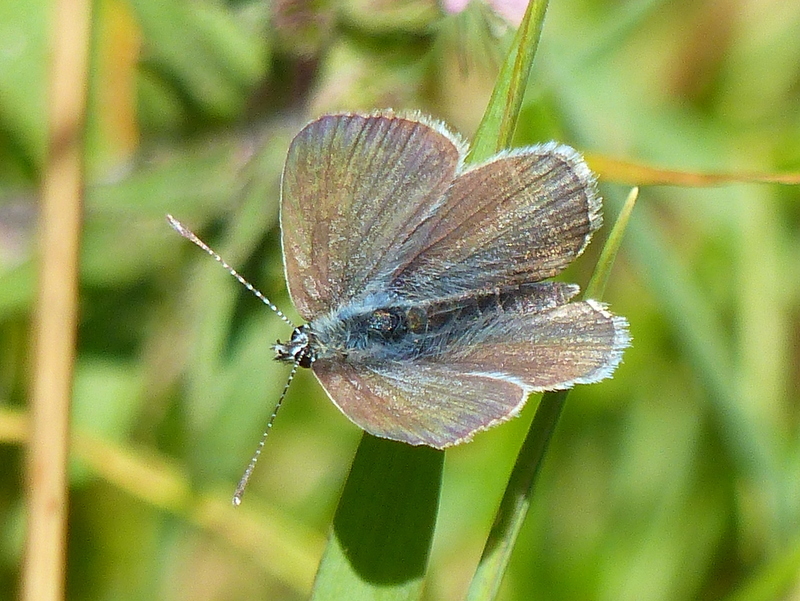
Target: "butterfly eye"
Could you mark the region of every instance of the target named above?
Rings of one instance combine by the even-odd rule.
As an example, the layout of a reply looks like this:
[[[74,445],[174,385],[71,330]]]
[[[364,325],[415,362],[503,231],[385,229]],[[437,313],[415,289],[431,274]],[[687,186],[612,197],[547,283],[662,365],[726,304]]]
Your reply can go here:
[[[316,358],[316,352],[308,331],[307,324],[300,327],[295,328],[289,341],[285,343],[277,342],[273,347],[276,353],[276,360],[289,363],[294,363],[301,367],[308,368],[311,366]]]

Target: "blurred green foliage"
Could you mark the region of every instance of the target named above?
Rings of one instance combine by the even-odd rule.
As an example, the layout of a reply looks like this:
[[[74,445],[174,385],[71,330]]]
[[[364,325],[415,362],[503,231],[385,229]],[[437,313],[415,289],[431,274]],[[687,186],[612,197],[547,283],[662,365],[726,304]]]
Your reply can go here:
[[[286,369],[271,360],[270,344],[288,330],[219,267],[166,226],[168,211],[198,232],[293,318],[282,275],[277,216],[280,172],[290,137],[312,116],[337,110],[418,109],[447,121],[467,137],[475,132],[510,34],[484,4],[450,15],[429,0],[295,0],[253,1],[99,0],[95,2],[86,162],[88,175],[82,259],[81,318],[75,388],[68,586],[69,599],[305,599],[360,434],[326,399],[309,373],[297,376],[241,509],[228,509],[229,497],[285,381]],[[644,188],[605,297],[630,322],[634,343],[613,380],[572,391],[500,598],[643,600],[792,598],[800,585],[800,349],[800,193],[795,187],[742,184],[712,189]],[[594,153],[691,171],[800,171],[800,6],[790,2],[564,0],[551,3],[516,137],[518,145],[555,138]],[[0,599],[15,595],[24,534],[23,449],[19,426],[30,374],[30,320],[35,287],[35,229],[37,186],[45,154],[50,4],[13,0],[0,6]],[[536,401],[520,417],[449,452],[426,596],[433,600],[463,597]],[[610,222],[627,190],[606,181],[603,187]],[[564,277],[586,284],[599,244]]]

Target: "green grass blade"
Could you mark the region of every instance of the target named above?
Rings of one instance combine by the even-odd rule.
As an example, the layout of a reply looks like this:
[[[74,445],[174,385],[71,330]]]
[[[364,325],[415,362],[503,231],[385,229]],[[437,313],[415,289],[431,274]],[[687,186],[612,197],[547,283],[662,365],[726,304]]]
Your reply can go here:
[[[530,505],[533,487],[541,467],[551,438],[557,424],[566,399],[568,391],[557,391],[543,395],[533,421],[519,453],[482,554],[478,567],[474,575],[466,597],[467,601],[482,601],[495,599],[508,566],[511,554]]]
[[[521,448],[491,529],[481,558],[467,594],[467,601],[487,601],[495,599],[507,569],[514,546],[530,505],[534,486],[569,392],[569,390],[544,393],[530,428]],[[629,196],[604,247],[589,286],[584,297],[600,298],[629,220],[638,192],[635,188]]]
[[[629,221],[639,193],[638,187],[631,190],[615,223],[610,233],[599,258],[593,274],[584,292],[584,298],[602,299],[611,270]]]
[[[474,163],[484,161],[498,152],[510,146],[521,107],[529,75],[541,33],[548,0],[532,0],[529,4],[525,15],[496,81],[488,106],[473,140],[467,162]]]
[[[444,453],[428,447],[413,447],[403,443],[377,438],[365,433],[362,438],[334,519],[333,531],[318,571],[312,596],[313,601],[367,600],[396,601],[418,599],[421,595],[425,571],[436,519]]]

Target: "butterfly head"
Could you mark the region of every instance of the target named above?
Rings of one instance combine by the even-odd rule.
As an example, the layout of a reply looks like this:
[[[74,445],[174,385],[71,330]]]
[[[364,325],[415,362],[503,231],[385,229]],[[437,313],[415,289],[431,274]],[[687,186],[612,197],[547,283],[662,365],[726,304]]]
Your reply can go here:
[[[275,359],[279,361],[295,364],[305,368],[310,368],[316,358],[316,352],[313,341],[313,336],[308,325],[308,323],[299,327],[295,328],[289,341],[283,343],[279,341],[273,347],[276,353]]]

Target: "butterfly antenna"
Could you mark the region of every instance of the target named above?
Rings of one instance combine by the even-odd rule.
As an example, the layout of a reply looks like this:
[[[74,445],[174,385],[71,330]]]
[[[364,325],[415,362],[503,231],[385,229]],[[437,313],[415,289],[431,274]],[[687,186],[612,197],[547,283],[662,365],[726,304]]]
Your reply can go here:
[[[299,362],[295,362],[289,375],[287,381],[276,405],[269,419],[255,452],[237,486],[232,499],[232,503],[236,508],[241,504],[243,494],[258,461],[278,412],[287,393],[290,385],[299,367]]]
[[[292,321],[274,304],[270,300],[251,284],[195,234],[176,219],[172,215],[168,214],[167,219],[172,228],[185,238],[189,240],[206,252],[220,264],[247,289],[280,317],[285,322],[293,328],[295,327]]]

